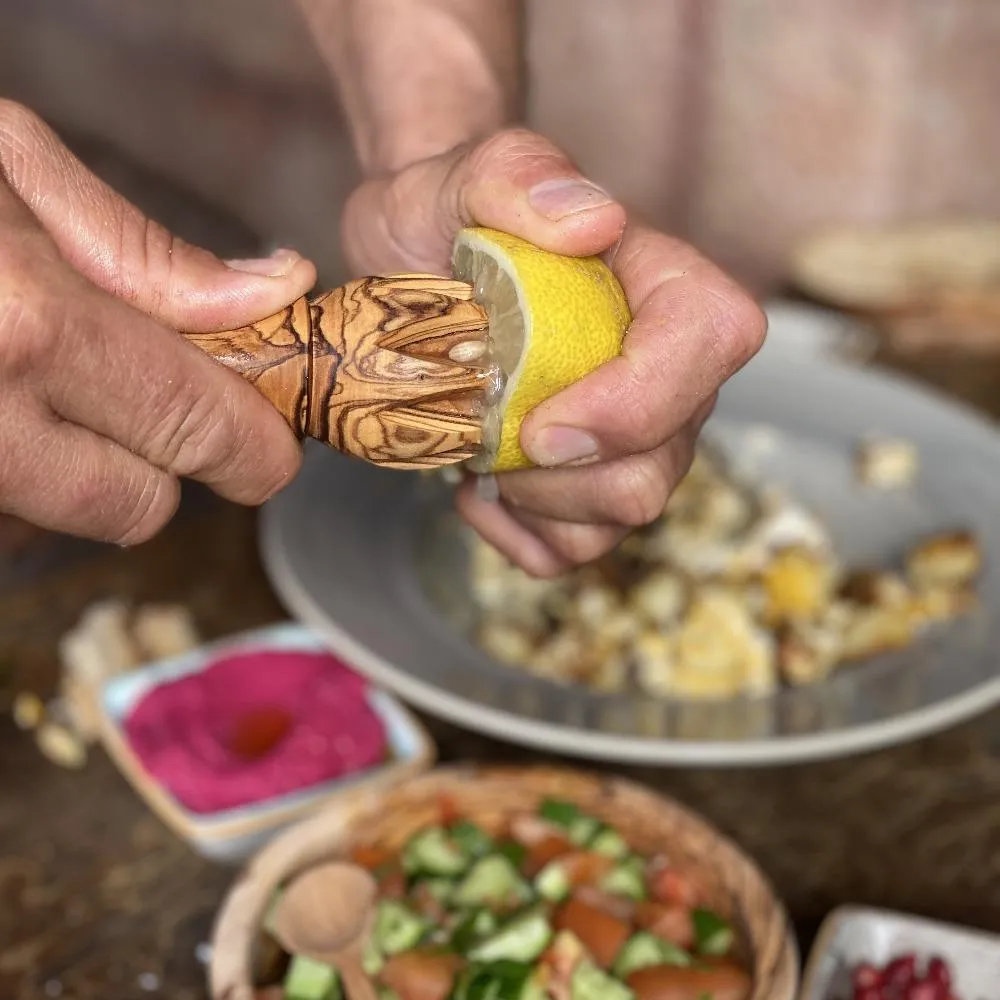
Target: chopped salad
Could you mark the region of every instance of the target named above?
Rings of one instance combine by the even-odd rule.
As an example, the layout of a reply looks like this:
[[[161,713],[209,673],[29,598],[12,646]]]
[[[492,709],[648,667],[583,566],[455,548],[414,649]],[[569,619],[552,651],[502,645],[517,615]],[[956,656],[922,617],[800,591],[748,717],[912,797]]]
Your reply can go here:
[[[516,815],[500,829],[488,831],[444,804],[440,821],[421,829],[398,849],[369,844],[353,851],[353,860],[373,873],[380,888],[373,933],[366,949],[365,966],[383,1000],[746,1000],[753,985],[733,926],[725,916],[708,906],[698,874],[676,865],[665,855],[645,856],[636,853],[620,832],[569,802],[547,800],[534,812]],[[305,956],[286,956],[280,986],[260,993],[289,1000],[341,1000],[338,972]]]

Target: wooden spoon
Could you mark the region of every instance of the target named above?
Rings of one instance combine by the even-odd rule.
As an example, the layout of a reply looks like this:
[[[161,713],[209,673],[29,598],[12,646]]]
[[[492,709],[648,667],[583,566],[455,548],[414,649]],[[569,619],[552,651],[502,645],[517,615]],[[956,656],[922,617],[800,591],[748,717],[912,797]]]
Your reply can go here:
[[[278,901],[273,926],[275,935],[286,950],[335,967],[341,975],[346,993],[350,1000],[378,1000],[377,991],[362,966],[363,949],[371,932],[377,896],[377,883],[367,871],[350,863],[331,862],[305,870],[288,885]]]

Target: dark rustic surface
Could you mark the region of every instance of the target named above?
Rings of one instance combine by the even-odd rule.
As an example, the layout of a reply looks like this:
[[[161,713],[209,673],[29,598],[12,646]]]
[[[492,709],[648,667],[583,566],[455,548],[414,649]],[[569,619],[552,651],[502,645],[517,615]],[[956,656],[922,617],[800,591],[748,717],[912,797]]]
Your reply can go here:
[[[133,1000],[153,996],[176,1000],[204,998],[204,970],[196,955],[232,873],[200,860],[150,815],[100,751],[80,773],[61,770],[39,755],[30,736],[15,729],[6,710],[13,692],[27,688],[48,696],[55,685],[57,640],[91,601],[107,597],[184,602],[207,637],[221,635],[283,616],[256,559],[255,515],[189,489],[182,513],[158,539],[128,552],[23,532],[0,521],[0,998],[64,997],[70,1000]],[[846,900],[879,904],[1000,930],[1000,709],[958,729],[910,745],[844,761],[765,771],[623,771],[681,798],[735,837],[770,873],[806,944],[829,908]],[[1000,361],[910,363],[912,372],[1000,416]],[[536,755],[431,722],[443,759],[530,760]],[[214,224],[200,207],[180,230],[217,247],[252,249],[253,240],[237,229]],[[117,174],[113,178],[162,219],[184,215],[169,198],[156,202],[157,188]]]
[[[200,860],[151,817],[100,751],[82,772],[61,771],[38,754],[31,739],[1,718],[0,740],[0,997],[36,998],[59,995],[80,1000],[127,1000],[153,995],[179,1000],[204,997],[203,970],[195,954],[231,874]],[[629,773],[683,799],[743,843],[773,878],[806,944],[826,911],[840,902],[861,900],[1000,930],[1000,711],[960,728],[907,746],[838,762],[754,772],[634,770]],[[25,686],[46,695],[55,683],[57,639],[90,601],[105,597],[182,601],[193,609],[203,633],[211,637],[272,620],[282,615],[256,559],[254,514],[195,494],[165,533],[149,544],[127,551],[48,541],[48,558],[37,564],[20,557],[22,583],[0,585],[0,649],[5,697]],[[936,380],[1000,411],[1000,365],[934,365]],[[535,756],[432,722],[444,759],[527,760]]]

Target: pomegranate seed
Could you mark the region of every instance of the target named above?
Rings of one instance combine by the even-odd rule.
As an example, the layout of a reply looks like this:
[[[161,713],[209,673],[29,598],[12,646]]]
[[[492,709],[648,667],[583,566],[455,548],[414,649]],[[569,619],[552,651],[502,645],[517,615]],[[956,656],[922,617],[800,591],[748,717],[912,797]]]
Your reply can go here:
[[[874,987],[880,987],[882,980],[882,973],[878,968],[869,963],[863,963],[855,967],[853,974],[853,986],[856,991]]]
[[[884,1000],[881,990],[875,986],[856,989],[853,995],[854,1000]]]
[[[907,954],[895,958],[886,965],[883,972],[883,983],[889,987],[904,988],[913,983],[916,977],[916,956],[912,954]]]
[[[911,983],[905,990],[903,994],[904,1000],[942,1000],[942,994],[940,985],[934,982],[924,980]]]
[[[934,956],[929,961],[927,965],[926,978],[931,981],[947,988],[951,986],[951,972],[949,967],[945,960],[939,956]]]

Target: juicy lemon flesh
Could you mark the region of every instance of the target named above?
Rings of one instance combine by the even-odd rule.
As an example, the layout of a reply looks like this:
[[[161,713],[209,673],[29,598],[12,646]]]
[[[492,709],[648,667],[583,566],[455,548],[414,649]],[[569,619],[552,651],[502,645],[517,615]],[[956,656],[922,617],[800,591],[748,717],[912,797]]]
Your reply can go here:
[[[476,300],[486,308],[489,320],[488,358],[491,376],[483,424],[483,449],[468,465],[474,472],[499,472],[532,467],[520,444],[520,424],[533,408],[620,354],[622,341],[631,319],[625,295],[613,273],[598,257],[572,258],[544,251],[519,238],[486,228],[471,228],[457,234],[453,255],[454,276],[473,285]]]

